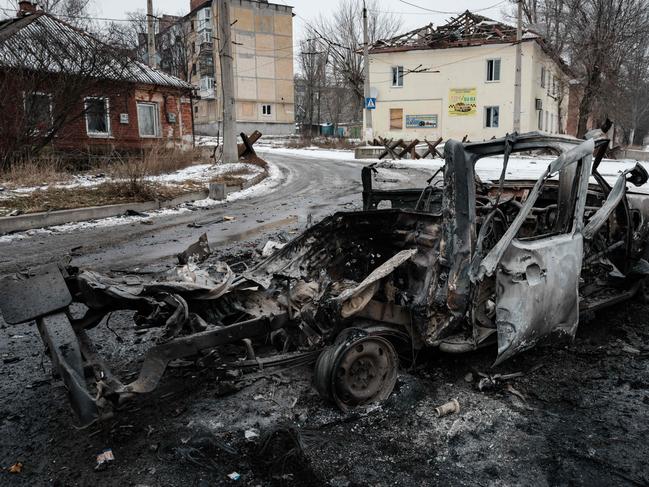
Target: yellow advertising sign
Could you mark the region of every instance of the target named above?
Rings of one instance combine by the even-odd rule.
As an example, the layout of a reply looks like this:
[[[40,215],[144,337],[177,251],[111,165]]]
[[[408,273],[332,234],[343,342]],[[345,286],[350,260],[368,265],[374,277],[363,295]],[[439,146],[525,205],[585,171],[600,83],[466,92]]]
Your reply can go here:
[[[448,112],[450,116],[460,116],[475,115],[477,112],[477,92],[476,88],[451,88],[449,92],[449,107]]]

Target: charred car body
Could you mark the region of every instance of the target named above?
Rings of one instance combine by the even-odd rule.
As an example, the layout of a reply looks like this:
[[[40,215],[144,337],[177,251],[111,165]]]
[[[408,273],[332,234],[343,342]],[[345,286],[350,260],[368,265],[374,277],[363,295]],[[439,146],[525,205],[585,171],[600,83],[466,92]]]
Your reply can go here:
[[[204,238],[186,252],[174,272],[145,275],[108,275],[53,264],[31,274],[6,277],[0,284],[2,313],[7,323],[36,322],[54,366],[66,384],[73,407],[83,425],[90,424],[134,396],[154,390],[171,360],[190,357],[231,344],[242,344],[248,358],[230,366],[262,366],[315,362],[314,383],[319,392],[343,409],[386,398],[395,386],[399,343],[414,349],[433,347],[448,353],[466,352],[497,343],[497,364],[553,333],[574,337],[580,316],[644,292],[644,282],[649,270],[646,236],[649,231],[649,196],[631,192],[626,185],[644,185],[649,177],[640,164],[621,173],[612,187],[597,171],[609,142],[603,139],[582,141],[530,133],[479,143],[446,142],[444,167],[421,189],[377,190],[372,187],[373,166],[362,169],[364,211],[337,213],[316,224],[250,270],[235,275],[225,263],[196,266],[209,251]],[[95,349],[86,330],[99,325],[107,314],[119,309],[135,310],[135,328],[159,328],[157,342],[147,351],[138,379],[126,384],[112,374]],[[549,150],[557,155],[537,181],[511,183],[505,178],[510,153]],[[479,181],[474,170],[479,158],[504,155],[500,181]],[[278,351],[264,358],[255,354],[256,343],[273,343]],[[75,317],[69,309],[73,301],[87,306],[85,316]],[[95,379],[87,381],[83,370],[93,369]],[[377,209],[389,200],[391,209]]]

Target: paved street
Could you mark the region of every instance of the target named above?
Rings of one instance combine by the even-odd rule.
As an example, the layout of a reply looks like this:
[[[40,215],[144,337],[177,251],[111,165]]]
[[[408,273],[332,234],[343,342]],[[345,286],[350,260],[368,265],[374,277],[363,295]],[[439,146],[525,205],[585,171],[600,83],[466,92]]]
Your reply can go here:
[[[56,260],[75,249],[75,264],[104,269],[145,264],[179,253],[206,231],[212,246],[249,238],[264,232],[305,223],[309,213],[315,221],[327,214],[361,204],[361,191],[360,174],[363,163],[299,157],[271,153],[264,154],[268,161],[278,166],[283,174],[283,182],[276,190],[266,194],[206,209],[153,219],[153,225],[143,225],[138,222],[126,225],[81,229],[68,233],[36,235],[29,239],[0,243],[0,274]],[[234,217],[233,221],[206,225],[201,228],[188,228],[191,222],[211,222],[225,215]]]
[[[22,475],[0,472],[0,485],[104,486],[233,485],[226,475],[236,472],[242,476],[237,485],[314,485],[318,486],[395,485],[647,485],[646,446],[649,371],[646,352],[634,355],[626,350],[642,350],[649,337],[647,305],[631,302],[581,324],[576,341],[569,346],[542,345],[492,370],[494,349],[459,356],[421,352],[414,367],[402,366],[394,393],[385,404],[342,413],[318,396],[311,384],[312,367],[262,370],[234,378],[198,361],[171,367],[157,390],[126,405],[112,418],[84,430],[76,430],[62,382],[53,378],[37,330],[31,324],[8,326],[0,321],[0,389],[0,467],[24,463]],[[108,228],[97,227],[67,234],[42,235],[1,245],[2,272],[9,272],[12,260],[20,268],[55,260],[75,249],[74,263],[99,268],[132,268],[157,261],[172,265],[173,255],[206,231],[217,255],[224,251],[226,257],[248,252],[281,229],[301,229],[310,213],[316,221],[325,214],[360,206],[360,163],[270,154],[263,155],[286,175],[276,191],[224,206],[158,219],[151,225],[132,224]],[[154,336],[133,333],[132,312],[119,312],[110,317],[110,328],[102,324],[89,332],[106,360],[121,379],[132,378]],[[524,372],[523,376],[482,391],[478,387],[478,372],[501,373]],[[461,413],[437,419],[434,408],[454,397],[461,405]],[[111,447],[116,460],[104,471],[95,471],[97,453]],[[225,215],[236,220],[189,229],[188,223],[213,220]],[[414,184],[423,174],[409,171],[398,184]],[[261,436],[248,442],[245,431],[258,431]]]

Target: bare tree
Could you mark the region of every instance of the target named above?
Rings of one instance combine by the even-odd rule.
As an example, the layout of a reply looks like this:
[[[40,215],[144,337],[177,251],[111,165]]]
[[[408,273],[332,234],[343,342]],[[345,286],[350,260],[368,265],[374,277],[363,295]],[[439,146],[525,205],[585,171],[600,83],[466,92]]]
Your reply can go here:
[[[140,9],[126,13],[126,21],[111,21],[104,26],[100,33],[101,38],[107,43],[118,47],[126,51],[130,51],[135,58],[143,62],[147,62],[146,51],[146,33],[148,28],[146,11]],[[156,13],[156,17],[160,16]]]
[[[67,22],[77,26],[86,26],[90,25],[89,14],[89,8],[92,3],[92,0],[39,0],[38,5],[44,11],[63,18]]]
[[[637,40],[619,67],[619,74],[616,80],[605,79],[604,92],[614,94],[614,96],[605,96],[600,104],[606,113],[611,114],[616,123],[623,131],[627,142],[631,144],[641,144],[644,133],[642,129],[649,120],[649,40],[646,36]]]
[[[567,54],[567,33],[573,26],[573,19],[570,13],[568,4],[571,0],[522,0],[524,22],[528,28],[540,34],[547,41],[548,45],[556,54],[561,55]],[[511,9],[505,12],[505,17],[511,22],[515,22],[516,16],[515,9]]]
[[[163,30],[157,37],[157,51],[160,56],[160,68],[165,71],[177,77],[186,81],[190,81],[191,73],[192,56],[190,49],[190,39],[192,34],[190,21],[183,18],[179,18]],[[209,51],[203,51],[199,62],[201,69],[209,71],[201,74],[214,76],[214,72],[213,57]]]
[[[583,137],[587,130],[589,119],[595,116],[604,118],[610,112],[619,122],[624,120],[629,129],[635,131],[645,113],[643,102],[647,96],[637,96],[645,89],[647,81],[646,64],[646,44],[642,45],[649,32],[649,2],[645,0],[523,0],[523,10],[527,26],[543,35],[553,51],[569,60],[571,66],[578,77],[582,92],[579,108],[577,136]]]
[[[363,43],[362,16],[363,2],[352,0],[340,0],[331,18],[321,17],[312,28],[312,34],[318,39],[321,46],[329,49],[329,57],[332,69],[336,74],[354,94],[359,115],[363,105],[364,92],[363,85],[364,81],[362,47]],[[395,36],[402,28],[403,22],[400,16],[383,13],[379,0],[367,0],[369,38],[371,43]]]
[[[649,33],[649,5],[646,0],[568,0],[570,10],[574,20],[574,26],[567,34],[570,45],[572,65],[581,76],[583,95],[580,103],[577,135],[581,137],[586,133],[588,121],[598,102],[608,95],[603,90],[608,81],[620,82],[621,67],[636,46],[637,41]]]
[[[313,37],[314,32],[306,32],[310,37],[300,42],[300,50],[298,56],[298,73],[296,77],[296,87],[297,93],[296,114],[297,122],[308,127],[308,135],[313,135],[313,126],[320,123],[320,117],[322,90],[326,83],[326,70],[330,49],[327,45],[324,49],[321,43]]]

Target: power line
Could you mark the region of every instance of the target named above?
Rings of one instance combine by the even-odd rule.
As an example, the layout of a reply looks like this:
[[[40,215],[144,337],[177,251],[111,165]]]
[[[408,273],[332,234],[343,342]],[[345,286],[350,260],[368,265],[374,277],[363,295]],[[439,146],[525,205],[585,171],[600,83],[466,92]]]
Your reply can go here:
[[[411,70],[407,70],[403,75],[403,77],[409,74],[435,74],[439,68],[461,63],[465,61],[491,55],[508,48],[512,46],[511,42],[496,49],[491,50],[488,52],[466,57],[453,61],[424,68],[416,68]],[[381,81],[374,81],[372,85],[391,83],[391,79]],[[373,60],[381,62],[385,64],[392,64],[381,60],[376,57]],[[389,71],[384,74],[391,74],[391,72]]]
[[[142,23],[146,22],[146,18],[140,19],[128,19],[108,18],[100,17],[67,15],[63,14],[50,14],[56,17],[71,19],[92,20],[106,21],[125,22],[131,22]],[[0,10],[7,12],[16,13],[18,9],[12,9],[0,7]],[[157,20],[161,20],[161,18],[156,16],[152,16]]]
[[[464,13],[464,11],[459,12],[457,11],[442,11],[431,9],[409,2],[405,0],[399,0],[400,2],[420,9],[428,12],[440,14],[457,15]],[[506,2],[508,0],[502,0],[492,5],[479,9],[471,10],[471,12],[480,12],[492,9]]]

